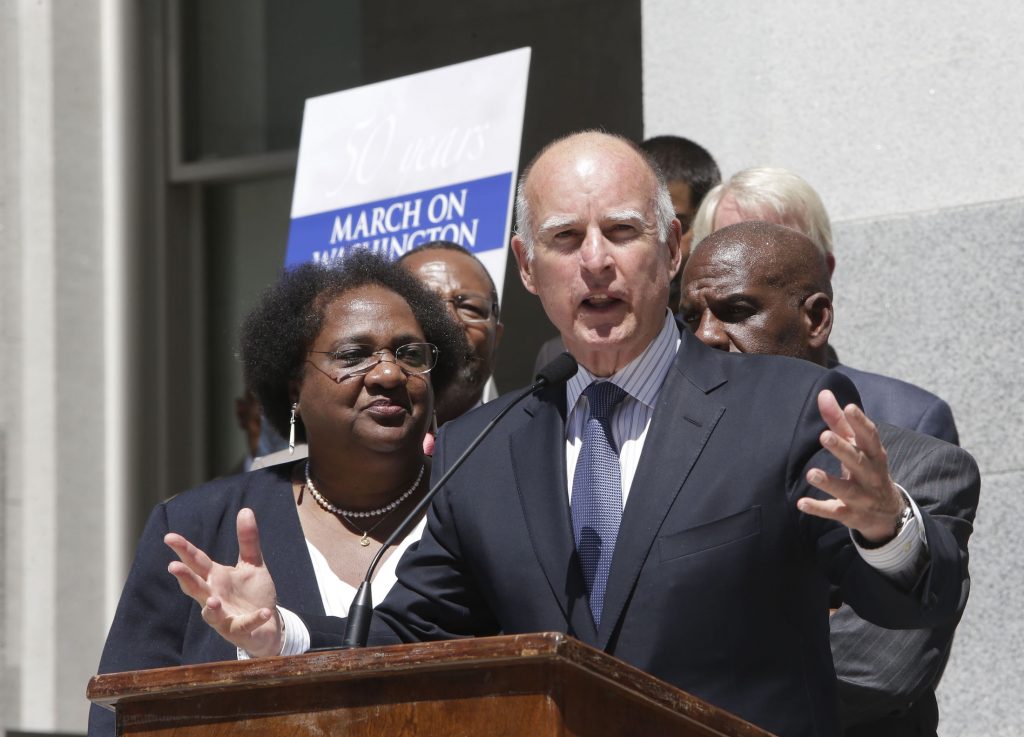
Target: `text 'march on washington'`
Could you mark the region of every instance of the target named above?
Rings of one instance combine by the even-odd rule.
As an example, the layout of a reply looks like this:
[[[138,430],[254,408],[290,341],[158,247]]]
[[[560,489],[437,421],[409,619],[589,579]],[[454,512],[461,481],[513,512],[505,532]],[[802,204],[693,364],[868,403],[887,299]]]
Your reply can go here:
[[[529,48],[523,48],[306,99],[304,110],[285,264],[289,266],[305,262],[330,263],[354,250],[369,250],[394,259],[425,243],[440,240],[453,241],[474,252],[497,286],[499,301],[503,288],[531,53]]]
[[[504,220],[512,173],[507,173],[293,219],[290,226],[287,266],[309,261],[324,262],[343,257],[352,250],[369,250],[394,259],[423,243],[438,240],[453,241],[476,253],[502,248],[506,237]]]

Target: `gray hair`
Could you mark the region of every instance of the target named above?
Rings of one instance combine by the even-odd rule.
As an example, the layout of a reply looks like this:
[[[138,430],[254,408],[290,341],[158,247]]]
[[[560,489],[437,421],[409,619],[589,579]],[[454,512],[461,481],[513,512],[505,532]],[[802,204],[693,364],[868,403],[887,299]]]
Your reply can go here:
[[[740,171],[726,182],[715,187],[707,194],[694,219],[694,244],[696,245],[713,231],[716,211],[722,199],[727,195],[731,196],[741,214],[752,220],[765,220],[789,227],[807,236],[824,255],[834,253],[830,220],[823,203],[816,191],[802,178],[793,172],[782,168],[758,167]]]
[[[655,225],[660,243],[665,244],[668,238],[672,221],[675,217],[675,212],[664,174],[651,157],[634,142],[624,137],[597,130],[585,130],[569,134],[553,141],[544,147],[530,162],[524,170],[518,181],[516,192],[516,216],[515,235],[519,237],[523,243],[528,261],[533,261],[535,243],[534,235],[536,227],[526,194],[526,184],[533,167],[543,154],[555,145],[575,136],[592,133],[598,133],[625,143],[635,152],[648,167],[657,182],[652,204],[655,214]]]

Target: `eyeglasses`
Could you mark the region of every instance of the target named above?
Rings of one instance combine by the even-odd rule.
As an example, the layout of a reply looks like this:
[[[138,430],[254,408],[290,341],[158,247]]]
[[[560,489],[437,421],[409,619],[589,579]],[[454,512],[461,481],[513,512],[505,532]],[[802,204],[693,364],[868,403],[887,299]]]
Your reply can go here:
[[[489,321],[492,316],[498,317],[498,306],[497,302],[478,296],[468,295],[457,295],[450,297],[442,297],[442,301],[450,305],[458,319],[464,323],[481,323]]]
[[[395,364],[407,375],[416,375],[429,373],[436,365],[439,351],[435,345],[428,343],[410,343],[394,349],[376,349],[372,346],[357,344],[346,345],[332,351],[308,351],[310,355],[320,355],[324,357],[317,362],[309,361],[312,365],[334,381],[340,383],[351,377],[365,375],[381,362],[387,360]]]

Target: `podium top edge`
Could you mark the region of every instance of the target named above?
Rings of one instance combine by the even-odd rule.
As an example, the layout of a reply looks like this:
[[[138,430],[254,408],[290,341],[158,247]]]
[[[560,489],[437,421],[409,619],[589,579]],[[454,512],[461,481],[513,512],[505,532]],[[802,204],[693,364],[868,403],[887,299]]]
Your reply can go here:
[[[217,689],[245,680],[252,685],[270,685],[297,677],[318,680],[322,678],[343,680],[366,675],[369,670],[375,672],[462,666],[473,661],[498,661],[562,657],[570,661],[590,659],[583,653],[589,652],[589,657],[611,658],[563,633],[545,632],[369,647],[352,650],[321,650],[295,656],[279,656],[247,660],[225,661],[95,675],[89,680],[86,696],[95,703],[109,705],[124,700],[194,689],[201,686]]]

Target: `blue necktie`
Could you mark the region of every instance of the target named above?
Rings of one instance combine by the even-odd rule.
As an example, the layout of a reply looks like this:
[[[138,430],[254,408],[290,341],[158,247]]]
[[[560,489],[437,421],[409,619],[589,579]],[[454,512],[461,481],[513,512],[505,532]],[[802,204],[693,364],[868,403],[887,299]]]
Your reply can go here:
[[[590,606],[595,625],[600,626],[604,597],[614,549],[622,514],[622,488],[618,449],[612,435],[610,419],[615,407],[626,395],[625,391],[610,381],[591,383],[584,391],[590,405],[590,416],[583,431],[583,441],[574,473],[571,504],[574,537],[577,551],[589,595]]]

